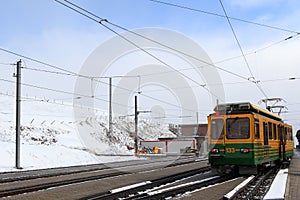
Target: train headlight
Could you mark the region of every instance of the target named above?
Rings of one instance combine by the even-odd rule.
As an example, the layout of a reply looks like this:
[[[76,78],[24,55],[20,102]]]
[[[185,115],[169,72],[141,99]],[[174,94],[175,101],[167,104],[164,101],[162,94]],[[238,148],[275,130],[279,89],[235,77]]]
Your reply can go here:
[[[219,153],[219,149],[217,148],[213,148],[212,150],[211,148],[211,153]]]
[[[241,148],[240,151],[242,153],[249,153],[249,149],[247,148]]]

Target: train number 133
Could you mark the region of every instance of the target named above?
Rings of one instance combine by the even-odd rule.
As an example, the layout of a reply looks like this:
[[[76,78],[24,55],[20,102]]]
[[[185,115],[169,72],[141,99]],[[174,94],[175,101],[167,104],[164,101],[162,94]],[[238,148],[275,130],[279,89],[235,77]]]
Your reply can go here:
[[[235,148],[226,148],[226,153],[235,153]]]

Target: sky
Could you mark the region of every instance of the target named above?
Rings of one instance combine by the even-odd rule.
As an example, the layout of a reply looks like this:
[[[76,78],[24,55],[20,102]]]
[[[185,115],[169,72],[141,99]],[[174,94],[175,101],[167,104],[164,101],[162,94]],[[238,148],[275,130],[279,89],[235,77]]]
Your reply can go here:
[[[300,29],[300,2],[295,0],[247,0],[243,1],[235,0],[229,0],[217,1],[176,0],[172,1],[128,0],[91,0],[87,1],[79,0],[70,1],[108,21],[131,30],[153,27],[177,32],[196,42],[207,54],[215,65],[224,70],[218,70],[224,88],[225,102],[234,102],[249,101],[257,104],[262,99],[266,97],[256,85],[246,80],[248,78],[257,81],[267,97],[280,97],[286,100],[285,104],[288,108],[288,113],[281,114],[288,123],[293,125],[295,130],[300,129],[299,119],[300,115],[300,96],[298,92],[300,78],[298,53],[300,49],[300,37],[296,34]],[[97,23],[52,0],[39,1],[35,0],[13,0],[1,2],[0,14],[1,31],[0,40],[0,47],[73,72],[78,73],[90,54],[98,47],[105,42],[116,36],[116,34]],[[73,97],[70,93],[74,91],[76,77],[38,71],[33,69],[53,71],[58,71],[52,68],[0,50],[0,92],[9,95],[14,95],[15,84],[7,81],[15,81],[13,74],[15,70],[13,66],[6,64],[15,63],[18,59],[23,59],[22,79],[23,83],[55,90],[68,91],[63,93],[27,86],[22,87],[22,95],[26,96],[65,101],[72,101]],[[182,110],[180,103],[176,97],[172,98],[172,88],[165,92],[155,83],[152,88],[148,85],[142,88],[144,94],[161,100],[149,100],[145,96],[140,99],[141,109],[148,110],[159,107],[163,111],[168,123],[179,123]],[[206,90],[200,87],[192,81],[187,80],[197,99],[200,103],[198,112],[200,121],[205,122],[207,116],[212,110],[214,103]],[[107,71],[106,76],[118,76],[126,74],[126,69],[133,70],[127,66],[123,66],[122,70],[115,70]],[[98,87],[97,95],[103,99],[107,99],[107,86]],[[190,77],[197,80],[192,71],[184,70],[185,78]],[[107,102],[101,101],[97,106],[107,109]],[[224,16],[223,6],[230,19],[230,24]],[[109,25],[119,34],[125,31]],[[166,105],[165,100],[179,106]],[[160,2],[175,4],[179,6],[166,5]],[[195,112],[190,116],[196,121]],[[113,83],[118,84],[120,80],[115,79]],[[203,76],[198,82],[204,82]],[[285,41],[290,35],[294,37]],[[239,77],[231,73],[240,75],[245,78]],[[132,112],[132,104],[128,112]],[[250,21],[255,23],[248,23],[244,21]],[[128,104],[133,101],[131,97]],[[142,115],[147,118],[147,113]],[[133,61],[129,59],[125,63]],[[293,77],[297,79],[288,80]]]

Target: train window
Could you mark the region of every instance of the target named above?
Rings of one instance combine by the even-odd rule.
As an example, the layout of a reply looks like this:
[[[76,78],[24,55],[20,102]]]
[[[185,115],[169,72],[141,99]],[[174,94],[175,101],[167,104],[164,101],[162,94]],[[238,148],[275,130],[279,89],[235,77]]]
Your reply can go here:
[[[227,128],[226,135],[228,139],[246,139],[250,137],[250,122],[249,118],[240,118],[236,117],[238,118],[231,118],[227,119]]]
[[[272,127],[272,123],[268,122],[268,127],[269,139],[272,139],[273,138]]]
[[[284,127],[283,132],[283,140],[286,141],[287,139],[287,129],[288,128]]]
[[[292,131],[289,127],[288,130],[288,140],[293,140]]]
[[[211,121],[211,138],[214,139],[219,139],[223,138],[224,130],[224,123],[223,119],[214,119],[212,120]]]
[[[290,140],[290,129],[287,128],[286,137],[287,140]]]
[[[277,140],[277,128],[276,124],[273,124],[274,140]]]
[[[264,145],[268,145],[268,124],[265,122],[263,123],[264,127],[263,125],[264,129]]]
[[[255,127],[255,139],[259,139],[260,137],[259,123],[259,120],[258,119],[254,119]]]
[[[282,126],[278,125],[277,129],[278,127],[278,132],[279,140],[283,141],[282,140],[283,138],[283,134],[282,130],[283,132],[282,128],[283,130]]]

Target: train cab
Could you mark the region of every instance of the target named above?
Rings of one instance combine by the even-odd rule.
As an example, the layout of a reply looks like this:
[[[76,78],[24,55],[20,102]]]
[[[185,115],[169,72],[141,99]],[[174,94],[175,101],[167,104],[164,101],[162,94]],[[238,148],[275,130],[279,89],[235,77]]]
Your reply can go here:
[[[250,103],[234,103],[232,104],[227,104],[217,105],[214,110],[216,112],[208,116],[208,138],[210,150],[209,155],[209,161],[214,169],[216,168],[220,171],[224,171],[233,169],[237,170],[241,174],[255,174],[259,168],[265,165],[269,165],[292,156],[293,149],[292,142],[287,142],[288,137],[290,141],[290,135],[292,135],[290,126],[283,123],[280,117],[268,111],[266,111]]]

